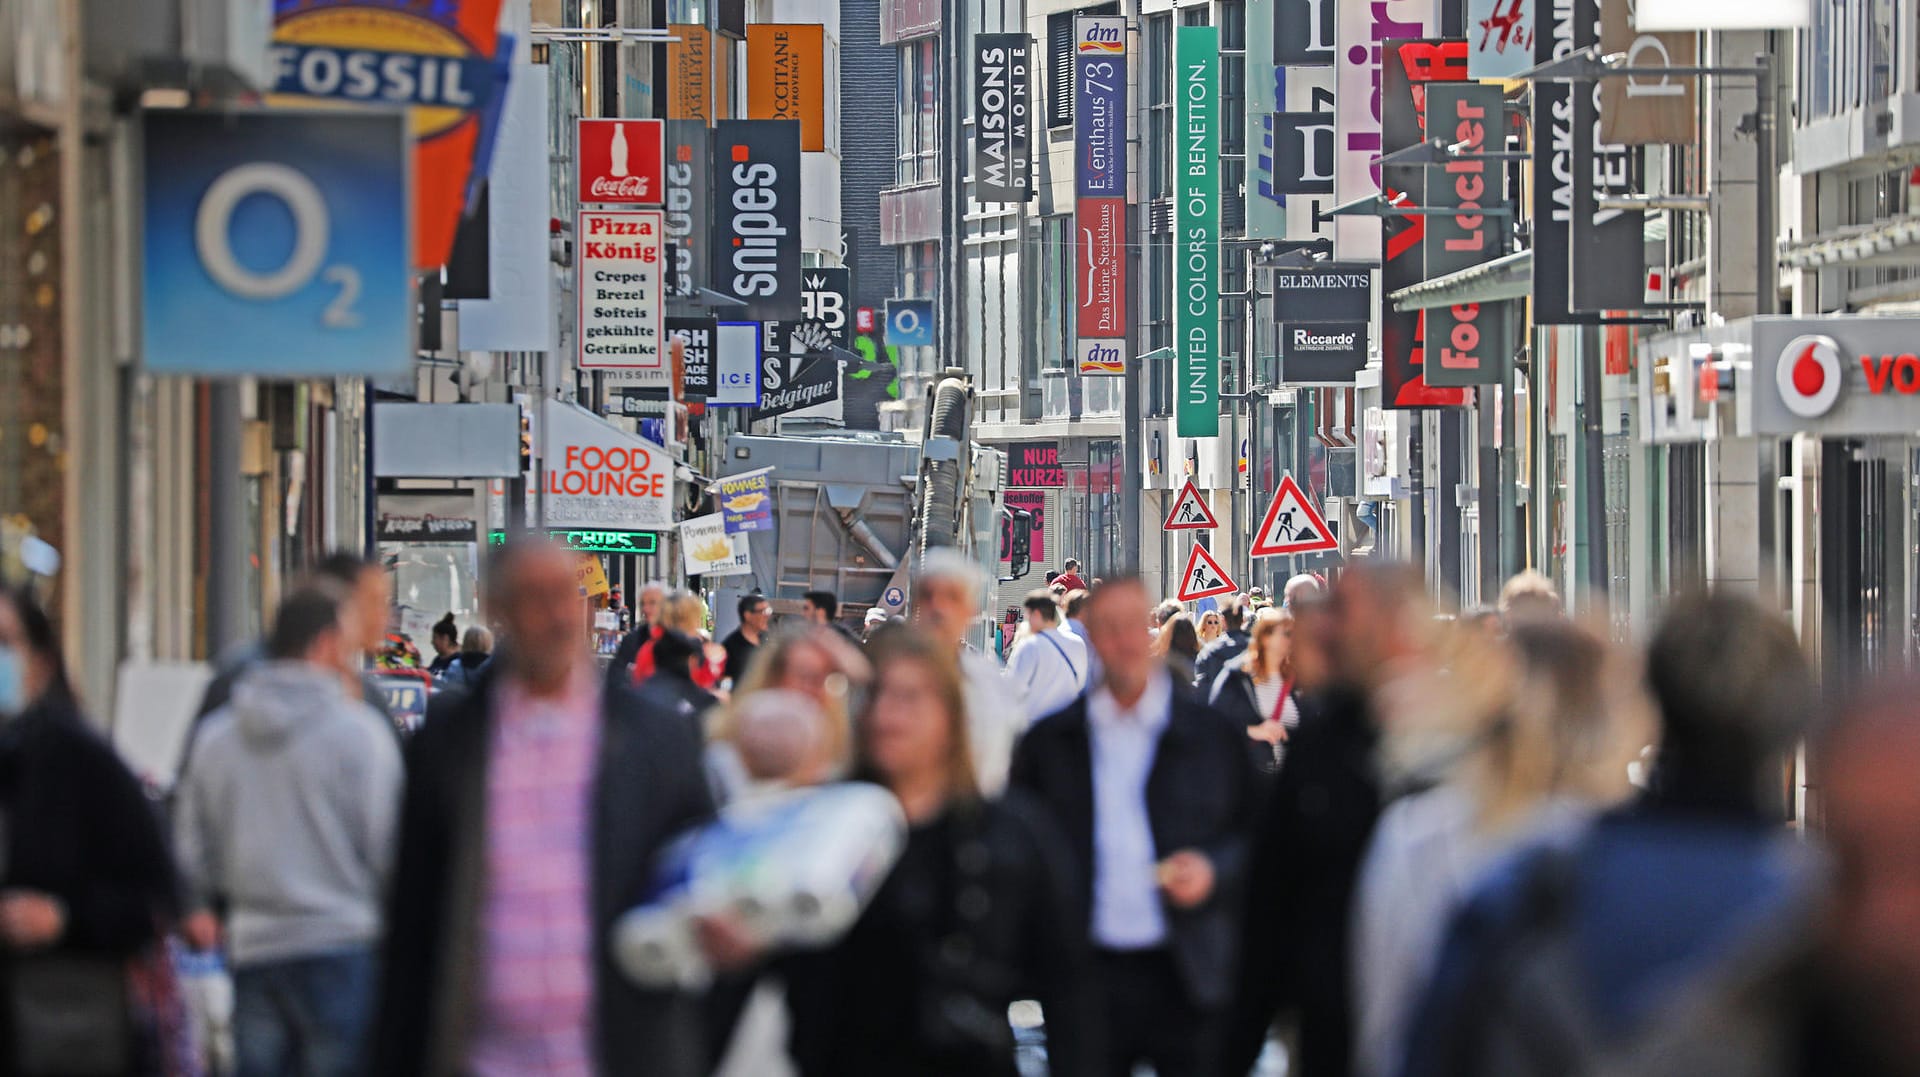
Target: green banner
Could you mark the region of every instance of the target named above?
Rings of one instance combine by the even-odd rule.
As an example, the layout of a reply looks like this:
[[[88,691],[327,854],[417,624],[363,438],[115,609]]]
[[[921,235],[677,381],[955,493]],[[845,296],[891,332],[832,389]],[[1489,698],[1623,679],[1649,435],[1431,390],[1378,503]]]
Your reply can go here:
[[[1205,26],[1178,27],[1175,45],[1175,236],[1176,436],[1187,437],[1215,436],[1219,429],[1220,318],[1217,310],[1220,249],[1218,73],[1219,41],[1217,28]]]

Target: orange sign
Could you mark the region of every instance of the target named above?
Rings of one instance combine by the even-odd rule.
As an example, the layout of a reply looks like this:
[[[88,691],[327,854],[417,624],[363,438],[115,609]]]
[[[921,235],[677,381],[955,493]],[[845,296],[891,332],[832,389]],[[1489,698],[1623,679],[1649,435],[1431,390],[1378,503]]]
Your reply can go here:
[[[818,24],[755,24],[748,26],[748,119],[797,120],[800,124],[802,151],[816,152],[826,150],[825,98],[826,94],[824,27]]]
[[[697,120],[710,125],[713,120],[711,90],[712,50],[711,32],[707,27],[696,24],[674,24],[669,27],[671,35],[679,39],[668,43],[668,119]]]

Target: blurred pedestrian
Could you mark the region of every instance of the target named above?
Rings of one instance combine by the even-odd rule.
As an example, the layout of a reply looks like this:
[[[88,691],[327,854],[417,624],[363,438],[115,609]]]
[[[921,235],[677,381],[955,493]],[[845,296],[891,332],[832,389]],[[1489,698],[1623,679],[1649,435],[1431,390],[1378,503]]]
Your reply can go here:
[[[827,754],[833,762],[829,778],[843,775],[849,753],[851,701],[871,682],[872,668],[865,654],[829,629],[805,625],[784,626],[770,638],[744,683],[736,685],[731,700],[737,705],[765,692],[793,693],[810,699],[823,717]],[[715,711],[709,733],[713,742],[708,751],[708,763],[720,801],[735,800],[751,778],[736,751],[733,722],[738,712],[736,705]]]
[[[1059,609],[1047,591],[1033,591],[1023,600],[1028,638],[1013,649],[1006,675],[1017,690],[1023,693],[1025,717],[1029,724],[1061,708],[1078,696],[1088,681],[1087,645],[1080,639],[1065,632],[1060,626]]]
[[[1289,578],[1284,585],[1281,594],[1283,605],[1292,607],[1308,596],[1323,595],[1327,589],[1323,578],[1310,573],[1300,573]]]
[[[1294,616],[1291,610],[1268,608],[1255,617],[1248,650],[1228,662],[1211,687],[1208,701],[1224,714],[1240,723],[1262,749],[1257,757],[1263,771],[1274,773],[1284,758],[1287,741],[1301,722],[1303,701],[1296,690],[1296,677],[1292,659]]]
[[[6,824],[0,835],[0,1008],[0,1073],[142,1073],[160,1070],[165,1046],[130,993],[130,967],[155,959],[156,947],[176,917],[175,875],[154,808],[114,749],[90,727],[69,684],[55,627],[28,592],[0,589],[0,817]]]
[[[1085,579],[1080,575],[1080,562],[1073,558],[1068,558],[1063,564],[1062,570],[1059,575],[1048,581],[1049,586],[1057,584],[1068,592],[1088,589],[1088,585]]]
[[[1764,1056],[1789,1018],[1778,1001],[1745,992],[1754,965],[1813,932],[1814,872],[1804,849],[1783,827],[1784,760],[1815,712],[1812,668],[1788,624],[1749,599],[1722,593],[1675,599],[1649,646],[1648,677],[1664,732],[1648,790],[1626,807],[1603,815],[1565,841],[1544,843],[1502,863],[1477,887],[1454,922],[1411,1028],[1402,1072],[1409,1075],[1753,1074],[1778,1072]],[[1718,1013],[1714,1021],[1696,1019],[1703,1006]],[[1728,1020],[1749,1034],[1728,1036]]]
[[[510,642],[469,693],[437,698],[410,748],[372,1074],[394,1077],[536,1077],[582,1074],[702,1074],[701,1022],[693,999],[637,987],[615,971],[609,948],[612,921],[642,900],[652,862],[669,839],[712,814],[697,741],[684,722],[597,674],[581,628],[585,618],[570,552],[550,542],[532,541],[498,548],[486,570],[481,597]]]
[[[1565,615],[1564,605],[1558,591],[1548,577],[1533,569],[1526,569],[1511,578],[1503,585],[1497,610],[1507,627],[1523,621],[1542,619],[1559,619]]]
[[[970,726],[968,742],[974,756],[976,782],[984,796],[995,797],[1005,788],[1014,745],[1026,725],[1018,693],[994,658],[975,649],[966,638],[979,617],[988,582],[984,573],[974,562],[952,549],[941,548],[928,551],[914,576],[912,601],[915,623],[956,650],[962,671]]]
[[[805,593],[805,617],[808,623],[831,628],[843,635],[850,642],[857,643],[859,639],[839,620],[840,606],[839,599],[832,591],[814,590]]]
[[[1156,633],[1171,619],[1182,612],[1184,607],[1179,601],[1172,599],[1165,599],[1154,608],[1149,615],[1149,623]]]
[[[1123,577],[1107,580],[1086,609],[1086,626],[1104,672],[1101,684],[1030,729],[1018,748],[1012,786],[1039,800],[1067,838],[1073,863],[1089,890],[1083,912],[1095,950],[1095,970],[1106,1026],[1103,1072],[1121,1074],[1146,1061],[1163,1077],[1218,1073],[1219,1037],[1240,950],[1238,925],[1255,779],[1242,730],[1198,700],[1149,655],[1149,597],[1141,580]]]
[[[1332,593],[1324,624],[1314,630],[1325,635],[1330,652],[1329,682],[1317,691],[1317,709],[1290,736],[1287,754],[1256,827],[1245,915],[1247,936],[1226,1073],[1243,1074],[1253,1068],[1277,1012],[1298,1022],[1299,1048],[1289,1072],[1308,1077],[1346,1077],[1351,1048],[1349,920],[1357,874],[1380,808],[1381,790],[1373,756],[1379,736],[1378,700],[1397,680],[1418,675],[1425,667],[1425,634],[1430,623],[1423,582],[1415,568],[1395,564],[1361,562],[1346,568]]]
[[[1008,1009],[1015,998],[1038,998],[1046,1018],[1048,1073],[1093,1075],[1093,986],[1086,965],[1085,921],[1063,840],[1039,809],[1014,793],[999,801],[983,798],[974,779],[964,688],[954,651],[947,641],[904,627],[888,627],[872,643],[878,678],[857,723],[857,774],[888,788],[899,800],[911,827],[905,852],[854,928],[829,950],[795,959],[789,974],[794,1053],[806,1077],[1013,1077],[1017,1072]]]
[[[654,671],[638,685],[644,698],[657,702],[686,719],[689,729],[696,738],[705,740],[705,716],[720,703],[720,698],[701,682],[701,674],[707,667],[704,639],[667,627],[647,645]]]
[[[642,644],[635,656],[632,666],[631,683],[640,684],[652,677],[655,671],[654,645],[665,631],[677,632],[701,642],[701,659],[695,666],[692,676],[693,682],[708,693],[716,694],[725,675],[726,650],[712,642],[708,630],[709,612],[703,598],[689,591],[677,589],[668,593],[658,605],[652,639]]]
[[[450,610],[439,622],[434,623],[431,634],[431,645],[436,655],[427,668],[429,672],[437,679],[451,666],[460,653],[460,634],[453,614]]]
[[[668,593],[668,587],[663,581],[653,580],[643,584],[639,594],[638,618],[632,629],[622,638],[608,667],[609,682],[628,683],[645,678],[645,674],[637,672],[635,662],[643,646],[657,635],[656,629],[661,623],[663,606]]]
[[[375,960],[403,778],[401,752],[383,716],[358,697],[357,610],[336,585],[314,583],[294,590],[282,603],[267,639],[267,660],[251,668],[235,687],[232,700],[208,720],[175,801],[175,836],[189,911],[183,933],[194,948],[211,951],[224,939],[235,982],[234,1023],[238,1077],[275,1077],[284,1073],[343,1077],[364,1072],[376,982]]]
[[[763,642],[771,624],[771,604],[765,596],[756,592],[743,596],[737,603],[738,626],[721,641],[726,654],[726,674],[736,685],[744,681],[749,671],[753,655]]]
[[[492,659],[493,636],[490,630],[480,625],[470,625],[464,634],[460,651],[456,659],[437,680],[438,686],[444,688],[470,688],[479,675],[479,671]]]
[[[1190,615],[1183,611],[1174,613],[1162,623],[1159,634],[1155,637],[1153,653],[1169,667],[1175,679],[1183,685],[1193,685],[1196,675],[1196,664],[1200,649],[1198,635]]]
[[[1224,597],[1218,612],[1222,623],[1222,633],[1216,640],[1204,646],[1195,663],[1195,685],[1203,691],[1210,691],[1226,663],[1244,652],[1249,644],[1252,611],[1244,598],[1237,594]]]
[[[882,607],[874,606],[868,609],[863,617],[863,634],[862,643],[870,642],[877,629],[888,623],[889,619],[887,612]]]
[[[1421,722],[1445,726],[1444,735],[1458,746],[1442,785],[1395,802],[1383,815],[1371,843],[1360,881],[1355,916],[1356,1072],[1367,1077],[1392,1077],[1398,1070],[1410,1015],[1428,981],[1446,925],[1488,864],[1539,835],[1563,831],[1628,794],[1627,765],[1655,733],[1638,670],[1602,638],[1566,622],[1520,624],[1505,645],[1464,631],[1443,698],[1417,716]]]

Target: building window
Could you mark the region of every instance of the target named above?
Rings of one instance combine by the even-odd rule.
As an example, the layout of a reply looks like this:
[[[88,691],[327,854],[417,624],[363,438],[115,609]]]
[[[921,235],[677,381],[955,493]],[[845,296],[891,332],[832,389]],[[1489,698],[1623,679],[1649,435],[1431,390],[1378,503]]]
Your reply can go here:
[[[1060,369],[1066,366],[1066,357],[1072,353],[1073,324],[1070,315],[1074,308],[1073,275],[1072,219],[1068,214],[1045,219],[1041,222],[1040,267],[1040,320],[1039,347],[1043,369]]]
[[[1069,11],[1049,14],[1047,28],[1047,46],[1049,61],[1047,114],[1049,127],[1070,126],[1073,121],[1074,52],[1073,47],[1073,23],[1076,12]]]
[[[898,130],[898,156],[896,182],[900,185],[934,181],[938,178],[939,113],[938,108],[939,88],[937,38],[928,37],[907,42],[900,47],[897,100]]]
[[[1138,74],[1146,101],[1144,142],[1146,151],[1145,176],[1146,196],[1150,200],[1172,197],[1172,139],[1173,121],[1170,83],[1173,66],[1172,51],[1172,22],[1169,13],[1149,17],[1146,23],[1143,46],[1143,62]]]

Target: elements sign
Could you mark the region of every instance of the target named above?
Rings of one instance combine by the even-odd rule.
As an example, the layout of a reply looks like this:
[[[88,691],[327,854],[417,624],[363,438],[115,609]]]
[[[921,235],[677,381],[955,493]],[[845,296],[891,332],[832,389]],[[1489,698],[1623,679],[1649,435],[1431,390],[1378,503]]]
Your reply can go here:
[[[974,153],[975,198],[983,202],[1025,202],[1033,197],[1030,127],[1031,41],[1027,34],[978,34],[974,62],[974,89],[975,140]]]
[[[1206,437],[1218,434],[1219,414],[1218,384],[1220,321],[1218,311],[1218,271],[1220,236],[1218,153],[1218,97],[1219,29],[1208,26],[1182,26],[1176,32],[1174,86],[1176,114],[1175,244],[1176,434],[1181,437]]]
[[[610,211],[582,210],[578,218],[579,253],[576,260],[579,309],[579,366],[584,369],[618,369],[653,372],[655,376],[636,379],[638,384],[669,384],[670,375],[662,348],[662,290],[664,282],[664,261],[662,255],[662,215],[657,211]]]
[[[800,248],[801,146],[799,122],[790,120],[720,121],[713,130],[713,215],[709,247],[713,290],[747,304],[747,317],[756,321],[796,319],[802,316]]]
[[[578,122],[578,199],[581,203],[656,206],[662,204],[665,187],[663,172],[663,121],[646,119],[583,119]]]
[[[1081,374],[1122,374],[1126,360],[1127,290],[1125,270],[1127,57],[1126,19],[1112,16],[1075,16],[1075,221],[1079,307],[1076,317],[1076,361]]]

